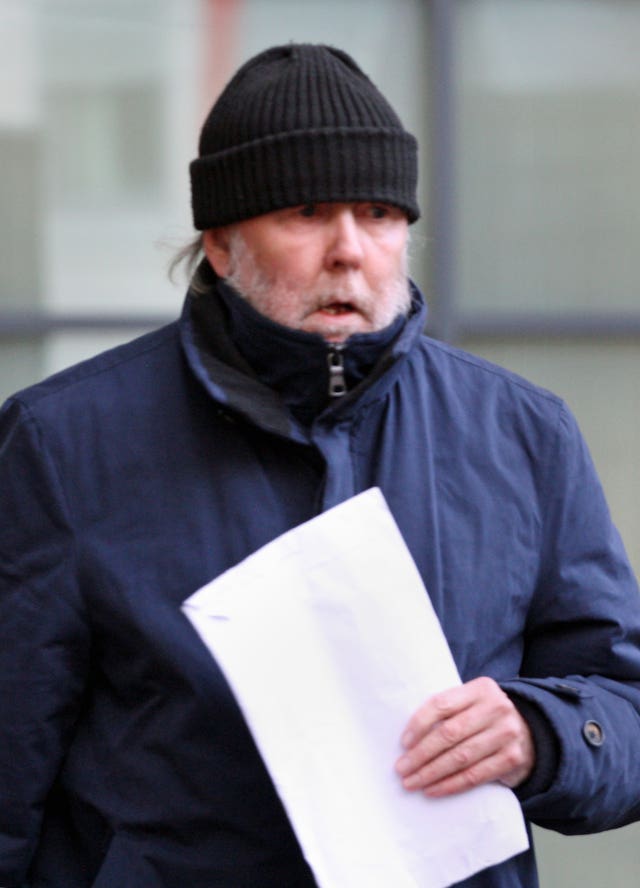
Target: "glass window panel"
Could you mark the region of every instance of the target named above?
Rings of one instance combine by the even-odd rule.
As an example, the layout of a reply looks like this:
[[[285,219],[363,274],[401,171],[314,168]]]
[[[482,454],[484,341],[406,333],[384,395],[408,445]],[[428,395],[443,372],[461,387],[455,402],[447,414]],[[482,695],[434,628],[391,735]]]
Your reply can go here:
[[[121,344],[147,332],[146,328],[134,329],[129,328],[125,330],[82,331],[53,333],[48,335],[43,344],[43,361],[47,374],[53,373],[86,359],[98,353]]]
[[[11,394],[24,386],[39,381],[46,372],[41,338],[37,336],[31,337],[24,336],[5,341],[0,340],[0,405]]]
[[[162,129],[160,84],[134,83],[114,86],[111,90],[88,88],[80,84],[52,89],[48,97],[50,111],[47,129],[47,153],[52,203],[59,208],[68,208],[82,214],[90,205],[121,212],[129,205],[158,200],[164,189],[162,162],[162,146],[157,137],[158,131]]]
[[[40,151],[37,134],[29,129],[3,128],[0,121],[0,208],[5,207],[8,211],[0,212],[0,310],[5,307],[34,309],[42,297],[41,286],[40,240],[38,234],[40,224],[42,203],[41,182],[37,174]]]
[[[458,294],[461,309],[518,312],[640,312],[640,254],[636,246],[640,238],[640,118],[637,112],[640,95],[640,4],[619,0],[461,0],[457,22],[459,139],[457,196],[459,245]]]

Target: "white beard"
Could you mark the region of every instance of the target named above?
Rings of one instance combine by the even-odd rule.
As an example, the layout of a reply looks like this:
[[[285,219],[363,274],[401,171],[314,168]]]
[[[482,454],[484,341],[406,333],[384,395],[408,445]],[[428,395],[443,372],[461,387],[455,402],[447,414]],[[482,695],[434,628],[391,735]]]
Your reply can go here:
[[[411,304],[411,298],[407,275],[407,252],[406,247],[398,271],[391,277],[377,283],[363,291],[354,289],[348,278],[336,277],[329,285],[314,292],[305,291],[274,279],[260,266],[245,240],[242,231],[236,228],[230,232],[229,247],[229,262],[230,272],[226,280],[233,289],[259,312],[273,320],[296,329],[299,325],[288,318],[287,307],[293,306],[296,316],[304,317],[305,311],[321,308],[327,310],[337,302],[351,305],[370,321],[370,331],[380,330],[387,326],[399,315],[407,315]],[[329,340],[339,336],[344,330],[344,326],[336,324],[335,330],[325,324],[322,335]]]

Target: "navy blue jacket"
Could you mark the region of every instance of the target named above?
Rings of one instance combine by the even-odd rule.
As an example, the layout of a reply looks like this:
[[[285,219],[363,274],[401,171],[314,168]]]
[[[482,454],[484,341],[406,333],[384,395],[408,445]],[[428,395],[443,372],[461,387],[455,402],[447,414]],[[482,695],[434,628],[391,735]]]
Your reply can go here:
[[[223,676],[179,608],[199,587],[288,529],[374,484],[382,489],[427,587],[463,679],[488,674],[543,721],[557,751],[556,771],[543,787],[535,778],[519,793],[528,819],[571,834],[617,827],[640,816],[640,612],[638,591],[582,438],[560,399],[487,362],[423,337],[421,299],[409,320],[377,335],[352,337],[343,354],[350,393],[326,408],[327,346],[317,337],[289,331],[261,318],[223,292],[223,298],[189,296],[180,321],[50,378],[6,403],[0,427],[0,885],[58,888],[306,888],[315,884],[265,769]],[[467,888],[536,886],[533,854],[526,853],[466,881]]]

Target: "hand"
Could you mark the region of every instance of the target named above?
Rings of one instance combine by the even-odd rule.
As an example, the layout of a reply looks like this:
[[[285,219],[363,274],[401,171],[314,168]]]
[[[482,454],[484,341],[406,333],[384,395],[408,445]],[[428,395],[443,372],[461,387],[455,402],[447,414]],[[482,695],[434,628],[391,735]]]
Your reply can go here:
[[[535,749],[529,727],[512,702],[492,678],[480,677],[460,686],[432,695],[410,719],[401,739],[405,752],[395,764],[406,790],[421,790],[427,797],[438,797],[458,793],[482,784],[498,781],[512,788],[517,786],[529,776],[535,763]]]

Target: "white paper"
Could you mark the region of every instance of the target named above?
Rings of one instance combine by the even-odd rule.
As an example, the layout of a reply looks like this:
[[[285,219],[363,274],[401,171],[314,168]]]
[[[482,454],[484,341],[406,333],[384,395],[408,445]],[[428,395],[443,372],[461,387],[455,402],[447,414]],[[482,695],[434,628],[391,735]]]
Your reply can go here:
[[[404,790],[393,766],[401,751],[399,739],[409,717],[431,693],[460,683],[451,654],[416,567],[379,489],[371,489],[281,536],[191,596],[182,607],[224,672],[240,705],[320,888],[444,888],[529,847],[519,804],[510,790],[498,785],[483,786],[460,795],[435,800]]]

